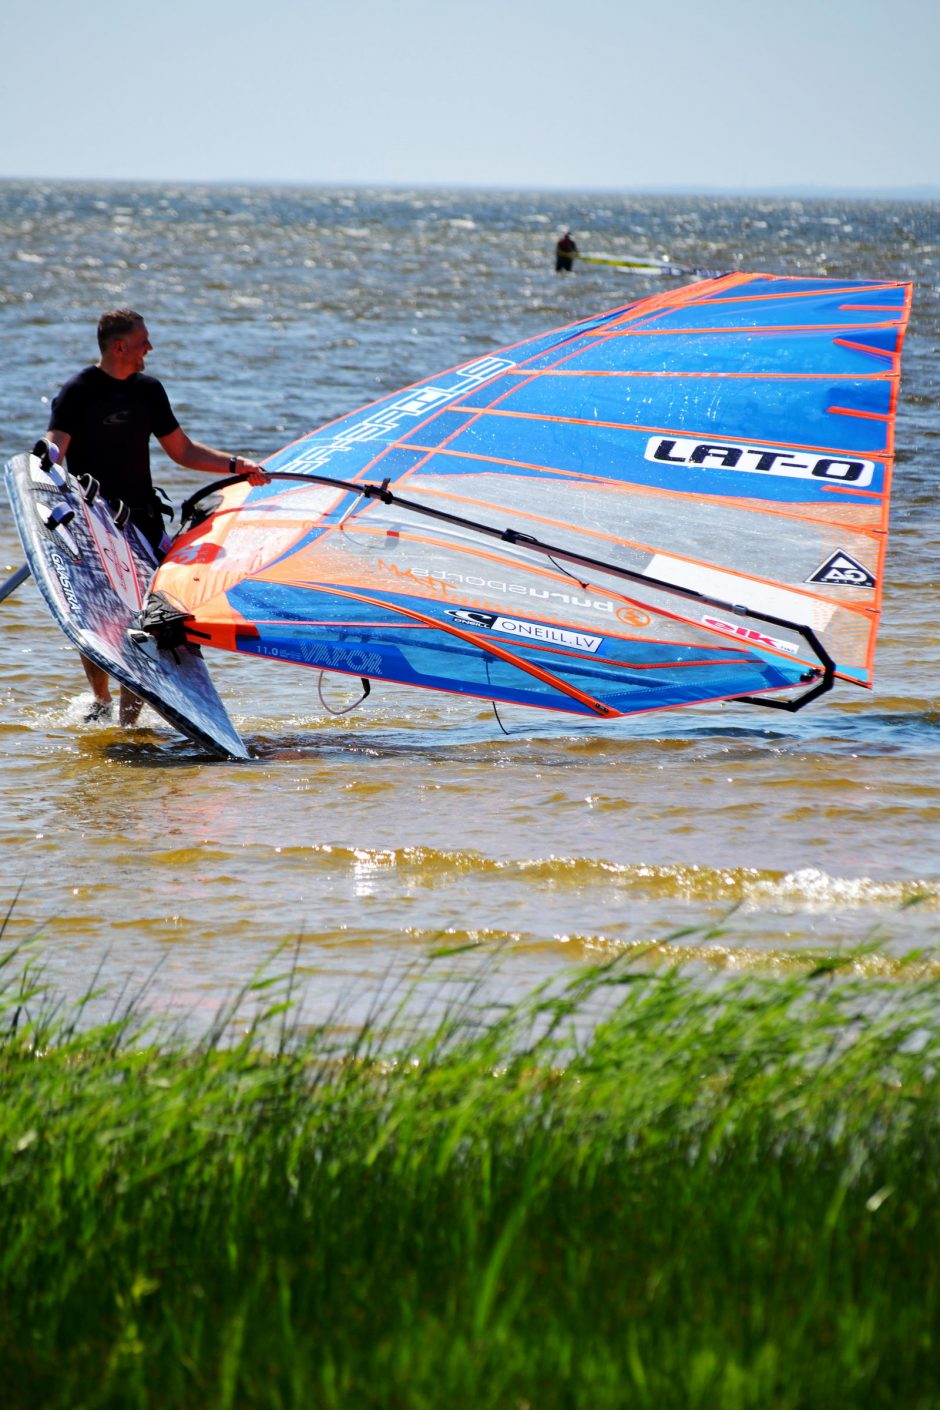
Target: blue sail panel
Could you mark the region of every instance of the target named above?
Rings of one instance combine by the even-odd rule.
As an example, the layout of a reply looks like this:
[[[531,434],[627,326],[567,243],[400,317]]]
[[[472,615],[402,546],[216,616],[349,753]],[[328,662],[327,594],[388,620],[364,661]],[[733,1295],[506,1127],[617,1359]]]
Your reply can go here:
[[[625,330],[616,336],[587,339],[560,351],[554,347],[527,361],[518,374],[554,370],[564,375],[599,372],[648,377],[694,371],[703,377],[726,378],[739,373],[769,376],[796,374],[811,376],[890,376],[890,366],[883,361],[897,350],[898,334],[895,328],[853,329],[850,338],[821,340],[812,330],[783,337],[757,329],[741,333],[694,331],[683,333],[637,330]]]
[[[360,676],[576,714],[613,716],[722,699],[747,692],[791,688],[801,680],[803,666],[773,663],[732,647],[632,641],[585,630],[577,631],[530,619],[424,603],[417,619],[414,599],[396,593],[363,599],[354,595],[332,596],[336,585],[327,583],[300,588],[255,583],[242,585],[230,595],[231,605],[255,625],[239,646],[247,654]]]
[[[797,380],[790,384],[743,378],[720,380],[689,376],[658,380],[581,376],[559,390],[560,377],[549,374],[525,381],[495,399],[488,388],[469,396],[461,405],[500,417],[535,417],[549,426],[560,395],[564,395],[567,417],[574,422],[657,431],[684,432],[705,437],[795,444],[794,427],[798,423],[803,444],[838,451],[878,452],[886,449],[892,386],[888,381]],[[524,432],[512,427],[505,433],[517,438]]]

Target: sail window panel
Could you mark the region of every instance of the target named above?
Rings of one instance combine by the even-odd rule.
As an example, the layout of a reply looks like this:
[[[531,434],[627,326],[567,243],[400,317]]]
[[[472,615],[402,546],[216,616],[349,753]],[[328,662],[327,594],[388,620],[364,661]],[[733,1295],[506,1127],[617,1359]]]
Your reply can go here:
[[[597,513],[598,495],[552,482],[538,495],[538,512],[533,514],[531,487],[507,483],[501,489],[499,506],[487,512],[477,509],[476,519],[495,528],[508,521],[525,527],[548,544],[620,567],[812,627],[824,639],[829,630],[852,649],[845,668],[861,668],[874,633],[872,587],[810,585],[808,581],[832,552],[849,552],[875,579],[878,563],[878,548],[868,537],[786,519],[768,535],[766,520],[717,505],[697,505],[695,515],[677,515],[675,502],[650,496],[625,502],[615,491],[606,495],[607,513]],[[623,581],[592,568],[569,565],[572,575],[657,605],[662,610],[676,610],[675,600]],[[489,483],[461,485],[466,494],[457,509],[493,493],[494,485]],[[708,544],[709,562],[701,560],[702,543]],[[435,488],[429,481],[419,481],[415,490]]]
[[[717,504],[701,504],[694,516],[675,514],[675,501],[667,496],[626,497],[616,490],[598,491],[560,481],[543,482],[533,507],[532,481],[482,476],[443,479],[425,475],[410,482],[411,497],[449,512],[462,512],[498,530],[510,521],[554,546],[762,612],[805,623],[815,629],[841,666],[862,673],[873,627],[870,589],[806,587],[807,580],[833,551],[848,551],[875,577],[878,553],[869,539],[815,524],[783,519],[771,537],[759,516]],[[256,562],[255,574],[270,581],[331,583],[342,588],[372,592],[402,591],[432,601],[464,604],[504,613],[515,611],[586,630],[626,621],[632,634],[660,636],[663,629],[658,620],[644,631],[630,602],[661,612],[687,612],[681,601],[646,584],[634,584],[598,569],[559,564],[518,546],[491,541],[469,527],[441,525],[398,506],[370,501],[339,530],[318,536],[266,568]],[[669,627],[669,640],[688,640],[688,629]],[[830,634],[851,657],[839,657],[829,644]],[[701,543],[709,544],[709,563],[700,561]],[[285,515],[282,531],[295,523]]]
[[[298,640],[312,640],[320,633],[369,644],[396,638],[406,641],[443,629],[456,628],[453,639],[442,646],[461,651],[457,632],[479,633],[484,624],[466,615],[475,609],[507,616],[505,624],[487,624],[499,645],[572,657],[571,664],[558,659],[545,665],[560,672],[612,662],[647,670],[704,660],[721,667],[741,658],[741,645],[723,642],[696,622],[676,617],[674,600],[664,616],[624,609],[622,596],[597,592],[591,599],[565,576],[546,572],[528,573],[526,563],[514,563],[511,558],[488,563],[440,550],[435,561],[423,560],[406,593],[401,580],[389,577],[387,564],[376,562],[373,572],[341,596],[332,593],[333,579],[323,584],[313,580],[301,587],[269,580],[246,582],[230,595],[233,607],[263,631],[273,623],[292,623]],[[575,641],[569,642],[560,634],[525,640],[511,629],[523,620],[541,621],[576,633]]]
[[[309,620],[331,610],[345,621],[354,610],[355,599],[347,595],[358,590],[371,603],[366,614],[369,620],[389,617],[382,600],[446,615],[453,608],[481,609],[516,617],[534,618],[563,627],[601,635],[622,634],[625,629],[616,611],[624,600],[618,588],[613,598],[607,590],[586,591],[574,578],[550,562],[517,546],[492,544],[445,526],[417,527],[398,524],[394,549],[390,550],[384,533],[343,535],[310,547],[304,554],[305,586],[294,591],[290,583],[281,583],[288,595],[275,595],[278,614]],[[651,635],[688,642],[702,637],[681,623],[667,631],[662,625]],[[335,599],[324,596],[322,604],[306,590],[319,584],[343,588],[344,595]],[[276,610],[273,606],[264,610],[270,616]]]
[[[645,585],[635,588],[600,572],[586,584],[543,557],[516,545],[493,545],[445,526],[412,533],[400,525],[393,555],[384,551],[381,533],[371,537],[361,534],[350,542],[331,539],[310,547],[304,554],[305,584],[300,588],[271,577],[271,586],[285,589],[256,600],[256,622],[297,620],[304,624],[323,619],[324,612],[344,622],[356,616],[356,594],[362,594],[368,620],[386,622],[396,605],[474,630],[463,609],[506,616],[505,633],[525,621],[547,623],[591,638],[581,649],[602,659],[619,650],[615,643],[623,639],[648,643],[641,659],[648,665],[676,658],[675,646],[690,646],[717,659],[731,650],[700,625],[701,608]],[[577,637],[566,643],[562,636],[536,644],[555,649],[578,651]],[[343,588],[343,597],[318,601],[317,584]],[[639,594],[646,611],[629,594]]]
[[[781,517],[775,519],[719,501],[703,501],[684,507],[672,497],[653,494],[627,496],[615,489],[574,485],[562,480],[546,481],[534,494],[531,481],[522,478],[468,476],[443,480],[424,474],[410,482],[412,497],[433,507],[454,510],[500,530],[510,523],[552,544],[637,571],[647,571],[655,552],[700,564],[705,545],[710,566],[799,589],[804,594],[863,605],[871,605],[871,589],[840,585],[831,589],[807,582],[829,555],[840,549],[851,554],[873,577],[878,569],[877,541],[844,525]]]

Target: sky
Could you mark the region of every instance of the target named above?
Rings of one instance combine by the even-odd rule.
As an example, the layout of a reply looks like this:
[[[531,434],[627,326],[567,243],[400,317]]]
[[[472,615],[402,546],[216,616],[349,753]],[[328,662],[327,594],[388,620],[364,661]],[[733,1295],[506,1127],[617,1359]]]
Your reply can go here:
[[[940,2],[929,0],[649,0],[336,0],[92,0],[6,0],[0,26],[9,97],[0,133],[0,177],[636,191],[940,190]],[[18,98],[10,80],[22,75]]]

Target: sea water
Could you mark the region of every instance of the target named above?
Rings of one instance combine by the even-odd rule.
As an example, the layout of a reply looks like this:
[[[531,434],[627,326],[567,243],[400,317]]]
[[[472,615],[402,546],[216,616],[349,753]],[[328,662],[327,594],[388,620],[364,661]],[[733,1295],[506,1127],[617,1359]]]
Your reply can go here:
[[[147,368],[164,381],[185,431],[228,452],[262,457],[334,417],[432,373],[547,329],[683,282],[596,264],[554,274],[554,239],[570,227],[585,254],[659,257],[694,268],[913,280],[916,287],[901,384],[891,539],[874,693],[843,685],[798,716],[725,705],[601,724],[502,707],[378,685],[361,708],[343,715],[359,687],[336,676],[213,655],[211,673],[254,757],[248,765],[210,762],[148,711],[135,732],[82,723],[89,699],[78,660],[28,582],[0,608],[0,905],[11,908],[4,943],[34,939],[50,983],[73,999],[100,983],[108,997],[136,992],[147,1011],[199,1026],[258,972],[295,965],[297,1011],[314,1022],[342,1008],[357,1022],[401,984],[461,985],[485,953],[491,993],[512,1001],[583,961],[622,952],[639,965],[683,963],[710,980],[730,969],[768,971],[868,945],[856,964],[881,973],[934,962],[940,901],[940,514],[935,487],[940,421],[940,206],[930,203],[541,193],[0,182],[2,460],[26,449],[46,427],[51,397],[67,376],[96,358],[94,324],[102,309],[130,304],[146,316],[154,347]],[[154,450],[155,477],[178,503],[203,481]],[[23,561],[8,508],[0,505],[0,572]]]

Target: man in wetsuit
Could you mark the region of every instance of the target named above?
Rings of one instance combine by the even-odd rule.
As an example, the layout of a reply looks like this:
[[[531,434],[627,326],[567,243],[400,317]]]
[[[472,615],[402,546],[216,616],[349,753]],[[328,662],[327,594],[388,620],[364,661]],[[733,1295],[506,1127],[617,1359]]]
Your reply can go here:
[[[96,329],[101,358],[68,380],[53,401],[47,439],[58,447],[73,475],[86,473],[99,482],[104,498],[128,505],[131,519],[161,556],[163,518],[150,476],[149,439],[154,434],[170,458],[181,466],[214,474],[247,473],[252,484],[264,483],[269,476],[256,462],[196,443],[180,427],[161,382],[143,372],[145,358],[152,348],[144,318],[134,310],[122,309],[103,313]],[[82,655],[82,663],[95,700],[87,719],[105,719],[111,716],[112,703],[107,673]],[[124,726],[135,723],[141,707],[139,698],[122,686],[119,719]]]
[[[556,272],[570,272],[573,267],[573,261],[578,252],[576,243],[572,237],[570,231],[566,231],[562,237],[557,241],[555,267]]]

